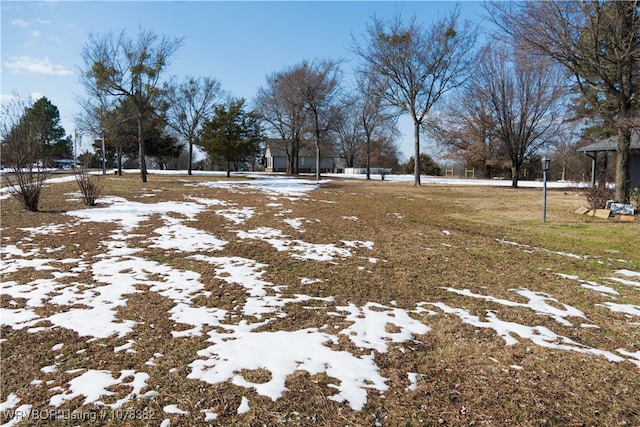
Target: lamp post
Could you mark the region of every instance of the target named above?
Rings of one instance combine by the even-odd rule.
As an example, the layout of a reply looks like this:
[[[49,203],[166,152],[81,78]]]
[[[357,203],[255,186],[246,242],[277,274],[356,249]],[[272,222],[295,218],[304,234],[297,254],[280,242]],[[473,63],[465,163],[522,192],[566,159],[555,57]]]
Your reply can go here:
[[[547,191],[547,173],[550,167],[551,159],[544,157],[541,159],[541,163],[543,174],[543,204],[542,221],[546,223]]]

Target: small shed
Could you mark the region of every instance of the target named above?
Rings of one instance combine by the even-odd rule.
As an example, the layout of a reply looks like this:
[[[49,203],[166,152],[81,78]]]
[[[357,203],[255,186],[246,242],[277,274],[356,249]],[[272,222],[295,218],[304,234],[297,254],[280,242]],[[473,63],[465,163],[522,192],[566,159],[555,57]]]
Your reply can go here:
[[[591,184],[595,185],[597,173],[596,168],[597,159],[599,153],[616,152],[617,150],[618,136],[613,136],[577,149],[578,152],[584,152],[592,161]],[[640,188],[640,129],[632,131],[631,144],[631,151],[629,161],[630,188]]]
[[[286,147],[291,145],[291,141],[279,139],[267,139],[265,146],[265,152],[264,156],[265,171],[270,172],[287,172],[288,159]],[[298,156],[298,171],[301,173],[313,173],[316,169],[316,149],[314,141],[304,140],[300,142]],[[328,143],[321,143],[320,150],[320,172],[332,172],[335,168],[335,153],[333,147]]]

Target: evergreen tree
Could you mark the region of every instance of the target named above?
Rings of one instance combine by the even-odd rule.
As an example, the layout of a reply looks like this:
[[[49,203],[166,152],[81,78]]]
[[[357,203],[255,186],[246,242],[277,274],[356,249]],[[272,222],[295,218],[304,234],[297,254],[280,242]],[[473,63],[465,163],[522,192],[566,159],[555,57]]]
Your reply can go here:
[[[433,159],[429,155],[425,153],[420,153],[420,175],[432,175],[434,176],[441,175],[441,169]],[[403,173],[408,174],[415,174],[415,160],[412,156],[409,160],[402,168]]]
[[[43,158],[41,160],[47,163],[56,158],[72,157],[72,142],[70,136],[65,137],[66,132],[60,123],[60,116],[58,108],[49,101],[46,97],[42,97],[35,102],[32,106],[27,108],[22,119],[23,123],[31,130],[31,134],[34,142],[40,145]]]
[[[259,151],[259,145],[263,139],[262,131],[257,114],[250,112],[244,110],[245,99],[231,101],[229,107],[221,106],[216,107],[213,117],[204,123],[203,131],[198,144],[206,151],[212,161],[219,161],[227,164],[227,177],[229,177],[232,164],[247,160]]]

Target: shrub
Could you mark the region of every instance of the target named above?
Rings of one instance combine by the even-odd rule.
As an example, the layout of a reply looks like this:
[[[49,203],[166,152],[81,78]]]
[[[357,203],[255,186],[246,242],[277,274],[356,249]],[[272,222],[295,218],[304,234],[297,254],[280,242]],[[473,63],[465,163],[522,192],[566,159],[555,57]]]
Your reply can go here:
[[[83,200],[84,204],[88,206],[95,206],[96,200],[100,195],[101,187],[94,176],[90,175],[85,168],[81,168],[75,172],[76,183],[77,181]]]
[[[34,212],[38,212],[38,205],[43,184],[47,176],[45,169],[30,167],[15,169],[12,173],[8,174],[7,179],[10,186],[9,189],[10,194],[21,203],[23,207],[29,211]]]
[[[420,175],[429,175],[438,176],[442,173],[441,169],[438,165],[429,155],[425,153],[421,153],[419,158],[420,160]],[[403,174],[413,174],[415,169],[415,164],[414,157],[411,157],[408,162],[403,165],[401,169]]]
[[[602,184],[591,187],[586,193],[587,200],[592,210],[597,209],[602,209],[606,208],[607,202],[614,199],[615,193],[614,189],[610,188],[603,184]]]
[[[38,205],[43,185],[49,174],[44,164],[43,144],[38,139],[33,125],[22,119],[11,119],[12,114],[16,117],[27,106],[17,105],[12,107],[17,111],[12,113],[5,110],[2,113],[7,122],[3,123],[1,132],[2,138],[2,151],[3,163],[10,167],[10,173],[6,174],[10,194],[21,203],[24,208],[33,212],[38,211]]]

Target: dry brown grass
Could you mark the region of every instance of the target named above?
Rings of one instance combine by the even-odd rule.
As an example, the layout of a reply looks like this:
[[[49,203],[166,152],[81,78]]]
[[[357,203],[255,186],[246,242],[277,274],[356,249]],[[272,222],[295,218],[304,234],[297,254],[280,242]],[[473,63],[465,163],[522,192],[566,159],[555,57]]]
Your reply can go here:
[[[144,185],[132,177],[107,177],[101,181],[103,195],[123,197],[143,203],[185,199],[185,195],[218,199],[255,208],[255,216],[237,228],[208,209],[192,225],[230,242],[219,255],[245,257],[268,265],[263,280],[286,286],[284,295],[334,296],[333,302],[310,301],[286,305],[285,316],[260,329],[275,331],[339,326],[338,331],[350,325],[343,318],[329,315],[338,306],[375,302],[414,311],[416,304],[442,302],[485,318],[488,309],[499,314],[500,319],[532,326],[544,326],[579,343],[598,349],[640,351],[640,318],[612,312],[598,305],[613,300],[554,273],[574,274],[583,279],[605,283],[619,292],[616,302],[640,305],[640,289],[605,280],[617,269],[640,270],[640,225],[576,215],[572,211],[586,202],[583,194],[572,191],[549,191],[547,224],[540,223],[541,191],[525,189],[425,185],[419,188],[400,183],[333,180],[299,200],[278,199],[279,207],[269,206],[270,197],[258,191],[242,193],[185,184],[208,179],[154,176]],[[118,311],[118,318],[138,321],[129,337],[90,340],[64,328],[47,328],[34,334],[2,325],[0,402],[13,392],[32,408],[45,411],[56,386],[65,387],[73,369],[137,370],[149,373],[148,386],[159,394],[133,400],[122,409],[145,410],[155,419],[114,420],[110,416],[95,425],[159,425],[164,418],[183,426],[203,424],[201,409],[212,408],[219,416],[211,425],[421,426],[426,425],[640,425],[640,367],[629,362],[613,363],[602,357],[540,347],[519,337],[516,345],[507,345],[494,331],[464,324],[459,317],[425,305],[437,314],[412,314],[432,330],[374,356],[389,389],[383,395],[371,390],[362,412],[327,398],[335,394],[336,378],[297,370],[287,378],[285,395],[275,401],[227,382],[212,385],[187,378],[190,362],[198,358],[197,351],[208,346],[206,328],[200,337],[173,339],[170,332],[186,329],[168,317],[174,302],[141,286]],[[86,207],[65,195],[76,191],[74,182],[45,187],[39,213],[24,212],[13,200],[2,200],[2,245],[16,244],[26,248],[62,248],[48,257],[94,259],[105,249],[99,244],[114,231],[114,224],[85,223],[74,227],[72,234],[31,235],[25,228],[71,222],[65,211]],[[199,273],[211,297],[198,303],[226,309],[238,321],[247,290],[214,277],[213,267],[182,254],[150,247],[145,237],[161,224],[155,215],[134,231],[141,236],[131,240],[146,259]],[[334,263],[297,260],[261,241],[237,239],[235,228],[247,230],[263,226],[282,229],[293,238],[315,243],[335,243],[345,240],[374,241],[374,248]],[[449,292],[444,287],[470,290],[476,293],[526,303],[511,290],[518,287],[546,293],[582,311],[600,329],[580,327],[581,319],[571,318],[572,328],[522,307],[510,307]],[[48,276],[47,271],[22,270],[2,276],[3,282],[25,283]],[[287,218],[304,218],[304,234],[285,225],[278,214],[288,208]],[[270,380],[270,371],[259,369],[243,371],[245,379],[259,383]],[[356,354],[369,354],[342,336],[333,347]],[[57,410],[94,411],[79,396]],[[23,307],[26,301],[2,296],[2,308]],[[104,401],[109,404],[129,392],[120,385]],[[247,414],[236,414],[243,395],[249,397],[251,409]],[[162,407],[174,403],[190,415],[166,414]],[[134,338],[136,353],[112,350]],[[408,392],[408,372],[418,373],[417,389]],[[68,282],[92,282],[90,270]],[[58,305],[41,308],[43,315],[66,309]],[[41,367],[59,364],[56,372],[44,376]],[[300,283],[302,277],[323,279],[311,286]],[[162,353],[155,366],[144,365],[155,353]],[[54,422],[29,420],[22,425],[46,425]],[[54,425],[78,425],[70,420],[58,420]],[[33,379],[46,379],[46,386],[32,384]],[[51,351],[57,343],[65,343],[61,351]],[[563,253],[588,256],[581,259]],[[520,245],[501,243],[500,238]]]

